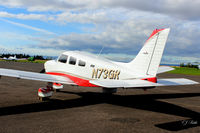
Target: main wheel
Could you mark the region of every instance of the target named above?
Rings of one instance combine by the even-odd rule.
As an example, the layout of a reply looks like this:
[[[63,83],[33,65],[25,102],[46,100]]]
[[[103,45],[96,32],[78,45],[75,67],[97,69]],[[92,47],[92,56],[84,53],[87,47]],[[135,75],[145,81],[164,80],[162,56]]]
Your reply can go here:
[[[110,94],[115,93],[117,92],[117,88],[102,88],[102,92],[106,94]]]
[[[44,101],[49,100],[49,97],[39,97],[37,98],[41,101]]]
[[[60,89],[54,89],[54,92],[60,92]]]

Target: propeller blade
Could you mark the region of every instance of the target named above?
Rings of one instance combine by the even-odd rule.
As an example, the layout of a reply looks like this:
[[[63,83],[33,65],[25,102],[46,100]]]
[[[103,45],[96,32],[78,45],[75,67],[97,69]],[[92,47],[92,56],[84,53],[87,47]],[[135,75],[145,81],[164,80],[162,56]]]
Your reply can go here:
[[[39,72],[41,73],[45,73],[45,69],[43,69]]]

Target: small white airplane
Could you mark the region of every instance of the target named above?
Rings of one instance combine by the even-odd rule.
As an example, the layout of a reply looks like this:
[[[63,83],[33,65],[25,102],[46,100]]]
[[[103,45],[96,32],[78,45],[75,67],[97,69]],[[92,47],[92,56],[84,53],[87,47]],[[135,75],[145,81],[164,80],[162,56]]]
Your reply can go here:
[[[7,58],[5,57],[3,57],[3,60],[7,60]]]
[[[173,70],[173,68],[165,66],[159,67],[162,56],[167,39],[170,29],[168,28],[166,29],[158,29],[154,30],[135,59],[128,63],[125,63],[112,61],[92,55],[76,51],[68,51],[63,53],[59,56],[57,60],[53,60],[47,61],[44,65],[45,74],[15,70],[0,68],[0,75],[5,76],[15,77],[23,79],[36,80],[48,82],[47,88],[39,88],[38,93],[39,98],[41,99],[52,96],[53,92],[53,88],[56,89],[61,89],[63,86],[63,84],[83,86],[86,87],[101,87],[104,93],[113,93],[117,91],[117,88],[140,88],[144,89],[153,88],[157,86],[183,85],[198,84],[198,82],[183,78],[165,79],[157,79],[156,76],[157,74]]]
[[[17,60],[16,54],[15,56],[11,56],[8,58],[6,59],[9,60]]]

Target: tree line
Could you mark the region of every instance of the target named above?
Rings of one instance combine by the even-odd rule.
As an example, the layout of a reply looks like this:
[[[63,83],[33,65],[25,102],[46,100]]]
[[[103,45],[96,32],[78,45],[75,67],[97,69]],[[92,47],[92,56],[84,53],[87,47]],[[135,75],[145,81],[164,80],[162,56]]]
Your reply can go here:
[[[180,63],[180,67],[186,67],[191,68],[195,68],[199,69],[199,66],[191,63],[183,64],[185,63]]]
[[[29,56],[31,55],[25,54],[2,54],[1,53],[0,58],[5,58],[3,57],[9,58],[10,56],[14,56],[12,57],[16,56],[16,58],[27,58],[28,60],[29,57],[33,57],[34,59],[41,60],[45,60],[45,58],[43,56],[39,55]]]

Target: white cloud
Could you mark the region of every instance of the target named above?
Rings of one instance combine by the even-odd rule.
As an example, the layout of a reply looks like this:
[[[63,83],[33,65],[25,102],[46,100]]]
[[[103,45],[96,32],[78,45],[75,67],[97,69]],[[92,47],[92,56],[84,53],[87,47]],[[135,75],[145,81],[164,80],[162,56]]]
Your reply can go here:
[[[138,9],[136,10],[151,12],[164,14],[185,19],[199,20],[200,16],[199,11],[200,13],[200,1],[198,0],[175,0],[177,1],[171,0],[164,0],[160,1],[156,0],[122,0],[124,1],[118,0],[83,0],[69,0],[71,1],[65,0],[50,0],[52,1],[46,0],[15,0],[16,1],[10,0],[0,0],[1,5],[8,7],[23,8],[24,8],[30,11],[59,11],[80,10],[95,10],[105,8],[114,8],[112,9],[119,8],[120,8],[132,10]]]
[[[0,20],[1,20],[8,23],[21,27],[29,29],[40,32],[47,34],[54,34],[56,33],[50,32],[49,31],[39,28],[38,28],[31,26],[19,23],[8,20],[0,18]]]
[[[0,46],[0,51],[1,55],[3,53],[8,53],[19,54],[23,53],[31,55],[36,55],[51,56],[58,56],[63,52],[65,51],[63,50],[59,50],[49,49],[45,49],[31,48],[31,49],[28,47],[22,47],[24,48],[20,47],[12,47]]]
[[[64,12],[60,14],[56,15],[55,19],[57,22],[64,23],[76,22],[83,23],[99,23],[103,21],[104,22],[108,20],[107,15],[108,14],[104,11],[100,10],[101,11],[89,12],[90,11],[86,12],[74,13],[68,12]]]
[[[38,14],[24,14],[22,13],[18,14],[14,14],[3,11],[1,12],[0,13],[0,17],[9,18],[26,19],[24,20],[41,20],[46,21],[44,20],[49,20],[49,19],[46,15]]]
[[[161,63],[164,64],[178,64],[182,63],[195,62],[200,62],[200,58],[192,57],[176,56],[170,56],[164,55],[162,58],[162,59]],[[100,56],[104,57],[108,59],[115,60],[113,61],[129,62],[135,58],[135,56],[134,55],[124,54],[101,54]]]
[[[200,58],[193,57],[179,56],[168,56],[164,55],[161,62],[165,64],[177,64],[184,63],[188,63],[191,62],[189,63],[196,62],[200,62]]]
[[[197,13],[200,12],[200,4],[199,0],[190,1],[188,0],[165,0],[159,1],[151,0],[147,1],[141,0],[126,0],[122,1],[118,0],[103,0],[99,1],[91,0],[73,0],[69,1],[65,0],[43,0],[39,1],[33,0],[6,0],[0,0],[0,5],[11,8],[13,7],[27,10],[29,12],[16,14],[3,11],[0,12],[0,17],[9,18],[14,18],[28,20],[38,20],[47,22],[51,21],[51,24],[63,24],[64,27],[69,23],[91,24],[95,26],[89,29],[90,32],[86,34],[78,33],[73,33],[65,34],[50,38],[38,37],[28,38],[37,42],[37,45],[34,44],[30,47],[42,48],[55,50],[71,49],[91,51],[98,54],[102,46],[105,46],[104,53],[112,52],[112,56],[118,56],[115,54],[124,53],[134,55],[138,52],[152,31],[153,29],[170,27],[171,29],[165,52],[166,55],[180,56],[193,56],[198,58],[200,57],[199,53],[200,49],[198,42],[200,42],[199,35],[200,37],[200,14]],[[29,29],[49,34],[54,34],[46,30],[37,28],[30,26],[9,21],[6,22]],[[126,56],[121,58],[127,58]],[[58,11],[60,12],[53,12]]]
[[[103,22],[104,18],[94,22],[92,21],[90,22],[96,25],[92,30],[91,29],[92,33],[83,34],[75,33],[68,34],[64,35],[56,36],[56,38],[46,39],[43,38],[37,39],[39,42],[37,46],[42,48],[71,49],[73,50],[76,49],[82,50],[90,48],[97,49],[92,52],[98,53],[102,46],[105,46],[106,52],[117,53],[126,53],[128,50],[128,53],[136,54],[142,46],[152,31],[156,28],[165,28],[170,27],[171,29],[168,42],[165,53],[168,55],[186,55],[199,57],[199,53],[200,47],[198,47],[200,33],[199,22],[192,23],[188,21],[176,19],[166,16],[162,16],[158,14],[151,15],[150,13],[142,12],[136,12],[134,11],[126,13],[122,10],[124,16],[123,21],[119,20],[119,21],[115,19],[120,18],[121,12],[113,10],[113,14],[120,13],[117,17],[109,19],[109,24],[107,21]],[[78,22],[87,22],[87,17],[80,17],[80,18],[75,15],[79,19]],[[103,12],[105,18],[109,18],[107,12]]]
[[[90,28],[91,34],[82,34],[76,33],[57,36],[53,38],[43,38],[43,37],[35,39],[38,43],[37,47],[45,48],[68,49],[88,49],[89,47],[95,49],[96,53],[102,46],[109,48],[110,52],[124,52],[127,48],[130,54],[132,51],[134,55],[144,43],[154,28],[162,28],[171,27],[171,32],[169,37],[168,44],[166,50],[166,54],[173,54],[171,55],[181,54],[199,56],[197,53],[200,49],[198,46],[200,31],[199,26],[200,22],[196,21],[195,22],[172,18],[164,15],[148,13],[149,12],[133,11],[128,11],[124,9],[102,9],[102,10],[74,12],[63,12],[59,14],[55,15],[50,15],[51,21],[62,24],[75,22],[82,23],[88,23],[96,25],[92,28]],[[29,14],[18,15],[9,13],[8,16],[16,18],[27,19],[42,19],[43,17],[48,19],[45,15]],[[30,26],[6,20],[9,23],[26,28],[41,32],[48,34],[55,34],[46,30],[37,28]],[[194,51],[191,53],[192,49]],[[1,11],[0,14],[1,17]],[[113,51],[110,50],[113,49]]]

